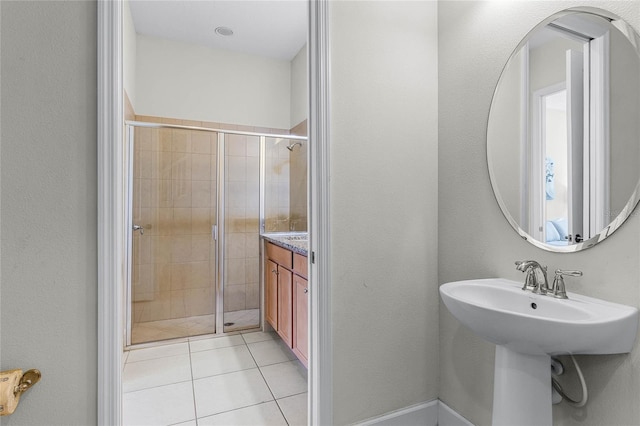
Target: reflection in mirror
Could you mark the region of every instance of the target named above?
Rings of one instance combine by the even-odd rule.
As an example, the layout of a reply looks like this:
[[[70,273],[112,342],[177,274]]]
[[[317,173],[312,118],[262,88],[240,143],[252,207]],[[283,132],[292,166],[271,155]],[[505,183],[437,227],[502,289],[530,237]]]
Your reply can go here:
[[[507,219],[524,238],[543,249],[560,252],[575,251],[590,247],[610,235],[630,214],[638,200],[637,186],[640,180],[640,61],[638,37],[631,27],[607,13],[593,9],[588,12],[566,11],[554,16],[533,30],[513,53],[502,73],[492,101],[487,134],[487,152],[490,176],[496,197]]]

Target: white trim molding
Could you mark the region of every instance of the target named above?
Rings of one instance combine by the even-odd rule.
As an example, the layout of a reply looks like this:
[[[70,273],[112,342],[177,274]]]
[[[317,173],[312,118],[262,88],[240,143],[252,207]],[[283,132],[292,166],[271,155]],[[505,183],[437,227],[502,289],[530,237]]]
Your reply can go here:
[[[412,425],[435,426],[474,426],[473,424],[454,410],[439,400],[435,400],[414,405],[378,416],[357,424],[357,426],[401,426]]]
[[[97,423],[104,426],[121,424],[122,414],[121,392],[122,384],[123,318],[122,313],[125,266],[124,243],[123,166],[123,131],[122,32],[122,2],[118,0],[102,0],[97,2],[98,12],[98,131],[97,139],[98,149],[98,358],[98,404]]]
[[[309,70],[310,74],[309,89],[309,123],[310,227],[311,268],[310,274],[312,282],[310,297],[310,338],[309,425],[324,425],[333,424],[332,391],[332,350],[331,313],[330,236],[329,151],[330,143],[329,94],[330,90],[329,41],[329,0],[309,0]]]
[[[474,426],[472,423],[457,412],[444,403],[438,399],[438,426]]]
[[[357,426],[372,426],[376,425],[385,426],[402,426],[411,425],[438,426],[439,402],[437,399],[429,402],[417,404],[376,417],[357,424]]]

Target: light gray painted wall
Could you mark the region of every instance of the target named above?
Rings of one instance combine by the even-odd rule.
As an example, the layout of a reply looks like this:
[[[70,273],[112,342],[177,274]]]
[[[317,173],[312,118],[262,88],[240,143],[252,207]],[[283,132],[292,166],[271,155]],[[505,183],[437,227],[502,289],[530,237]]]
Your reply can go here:
[[[438,394],[438,313],[437,274],[437,2],[364,1],[335,1],[330,3],[331,121],[330,150],[331,172],[331,271],[333,354],[334,371],[333,388],[334,424],[344,425],[436,398]]]
[[[612,163],[622,165],[611,170],[611,196],[610,207],[613,219],[623,208],[638,181],[640,170],[637,163],[640,156],[640,144],[635,136],[640,134],[640,60],[633,47],[619,31],[611,31],[611,54],[610,80],[611,88],[610,97],[611,119],[610,117],[611,135],[610,155]]]
[[[640,302],[640,219],[636,213],[612,236],[598,246],[580,253],[556,254],[538,249],[520,239],[503,217],[491,191],[485,157],[487,116],[493,91],[503,66],[517,44],[538,22],[563,9],[580,5],[603,7],[621,16],[640,30],[640,11],[637,2],[587,2],[565,1],[505,2],[460,2],[439,2],[439,92],[448,95],[439,97],[439,230],[438,263],[439,283],[472,278],[501,277],[519,280],[523,278],[512,263],[518,259],[537,259],[551,270],[561,267],[584,270],[584,278],[567,280],[568,289],[580,293],[638,307]],[[477,338],[459,324],[443,306],[440,310],[440,399],[477,425],[491,424],[494,346]],[[597,356],[577,356],[589,387],[590,403],[579,411],[566,405],[554,406],[554,425],[640,425],[640,350],[637,343],[631,355]],[[576,395],[579,390],[568,385],[568,390]]]
[[[201,121],[283,129],[290,129],[291,75],[291,65],[289,61],[257,56],[138,34],[136,42],[136,74],[135,79],[136,101],[136,114]]]
[[[307,119],[308,115],[308,70],[307,45],[305,44],[291,61],[290,64],[291,69],[290,74],[290,83],[291,87],[290,92],[291,97],[290,104],[290,129]]]
[[[136,68],[137,46],[137,36],[128,0],[124,0],[122,8],[123,10],[123,86],[134,109],[136,108]]]
[[[1,32],[1,189],[1,325],[1,369],[39,368],[43,375],[42,381],[23,396],[15,414],[2,420],[2,425],[90,425],[96,423],[97,330],[96,167],[96,60],[96,3],[91,1],[2,1]]]
[[[566,82],[566,51],[570,49],[581,52],[583,47],[582,43],[558,36],[548,42],[530,50],[529,64],[530,66],[530,99],[533,100],[533,94],[537,91],[546,87]]]

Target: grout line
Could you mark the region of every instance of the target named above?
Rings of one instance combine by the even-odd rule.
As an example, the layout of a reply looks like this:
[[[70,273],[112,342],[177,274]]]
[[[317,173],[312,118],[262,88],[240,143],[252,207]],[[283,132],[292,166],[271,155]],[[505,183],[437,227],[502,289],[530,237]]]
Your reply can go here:
[[[127,391],[123,391],[123,395],[137,392],[146,391],[152,389],[169,386],[188,382],[191,380],[183,380],[181,381],[169,383],[138,389]]]
[[[274,395],[272,390],[262,371],[262,367],[265,367],[263,366],[259,366],[253,354],[247,345],[247,348],[257,366],[258,366],[258,370],[266,385],[270,392],[277,407],[288,426],[290,426],[289,420],[288,420],[277,401],[277,400]],[[271,364],[269,365],[273,365],[275,364]]]
[[[162,355],[145,359],[143,359],[135,361],[131,361],[127,360],[125,364],[128,365],[136,364],[142,362],[146,362],[161,359],[172,357],[177,357],[182,356],[189,355],[189,353],[185,353],[181,354],[163,355]]]
[[[197,422],[198,416],[196,402],[195,392],[195,388],[193,372],[193,365],[191,355],[192,355],[191,351],[190,342],[188,342],[189,358],[190,367],[191,375],[191,379],[193,402],[194,414],[194,418],[196,422],[196,426],[198,425],[198,420]]]
[[[274,400],[272,401],[266,401],[248,405],[240,407],[219,412],[205,416],[201,417],[201,419],[203,419],[209,417],[217,416],[218,415],[240,410],[251,407],[255,407],[261,405],[267,404],[273,402],[277,402]]]
[[[305,391],[281,397],[281,398],[276,399],[276,402],[280,400],[285,399],[296,396],[304,394],[308,392],[308,391],[305,390]]]
[[[289,424],[284,414],[277,403],[275,397],[261,371],[253,355],[245,342],[243,343],[253,360],[256,365],[255,369],[259,369],[258,370],[269,391],[272,396],[272,401],[266,401],[237,408],[219,412],[211,415],[202,417],[202,418],[209,417],[242,409],[263,404],[270,402],[275,402],[283,417],[288,426]],[[213,377],[225,374],[229,374],[236,373],[242,371],[247,371],[255,368],[254,367],[246,369],[240,370],[228,373],[224,373],[212,376],[206,376],[209,377]],[[196,423],[198,419],[197,411],[196,412]],[[194,391],[194,405],[195,403],[195,389]],[[242,345],[237,345],[234,347],[242,346]]]

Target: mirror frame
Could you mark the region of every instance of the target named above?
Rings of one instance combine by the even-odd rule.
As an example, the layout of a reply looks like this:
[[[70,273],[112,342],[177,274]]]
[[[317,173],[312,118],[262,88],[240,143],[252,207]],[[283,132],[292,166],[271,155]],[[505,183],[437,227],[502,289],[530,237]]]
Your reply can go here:
[[[640,59],[640,35],[637,30],[617,15],[603,9],[592,7],[574,7],[557,12],[542,21],[529,31],[512,52],[503,67],[495,87],[492,97],[487,120],[486,139],[486,147],[487,163],[490,181],[494,196],[504,216],[512,227],[524,240],[541,249],[552,252],[563,253],[578,252],[593,247],[608,237],[618,229],[632,213],[640,199],[640,178],[638,181],[629,199],[618,215],[598,233],[589,239],[575,244],[564,246],[554,246],[533,238],[530,234],[520,227],[519,223],[513,218],[501,196],[494,172],[495,165],[489,154],[489,123],[491,119],[494,101],[506,70],[515,56],[531,38],[536,31],[561,17],[578,13],[586,13],[594,15],[610,20],[612,25],[622,32],[635,48]],[[640,136],[636,142],[640,144]]]

